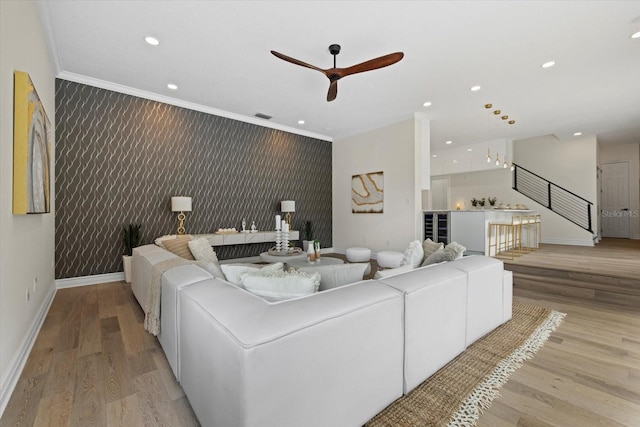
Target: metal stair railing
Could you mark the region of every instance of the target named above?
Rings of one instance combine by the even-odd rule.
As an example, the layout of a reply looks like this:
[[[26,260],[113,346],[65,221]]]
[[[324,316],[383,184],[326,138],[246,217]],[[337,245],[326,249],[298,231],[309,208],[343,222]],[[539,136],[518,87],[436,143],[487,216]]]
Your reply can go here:
[[[582,197],[553,183],[530,171],[514,163],[513,180],[513,189],[547,208],[584,229],[592,233],[592,209],[593,203]]]

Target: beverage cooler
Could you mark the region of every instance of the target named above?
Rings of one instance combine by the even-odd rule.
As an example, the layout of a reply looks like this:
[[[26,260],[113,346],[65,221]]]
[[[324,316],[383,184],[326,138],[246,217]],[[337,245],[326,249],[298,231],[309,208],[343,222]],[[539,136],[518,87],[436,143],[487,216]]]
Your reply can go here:
[[[429,238],[433,241],[442,243],[446,245],[450,242],[450,211],[424,211],[424,238],[425,240]]]

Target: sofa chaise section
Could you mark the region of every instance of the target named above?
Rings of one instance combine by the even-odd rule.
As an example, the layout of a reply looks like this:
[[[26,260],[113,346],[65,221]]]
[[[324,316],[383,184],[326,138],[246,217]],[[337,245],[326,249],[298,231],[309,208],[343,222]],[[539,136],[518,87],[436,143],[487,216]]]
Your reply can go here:
[[[355,426],[363,424],[403,394],[403,297],[396,290],[375,281],[359,282],[301,298],[275,303],[270,303],[222,280],[210,279],[182,288],[180,299],[180,371],[182,386],[202,426],[279,426]]]

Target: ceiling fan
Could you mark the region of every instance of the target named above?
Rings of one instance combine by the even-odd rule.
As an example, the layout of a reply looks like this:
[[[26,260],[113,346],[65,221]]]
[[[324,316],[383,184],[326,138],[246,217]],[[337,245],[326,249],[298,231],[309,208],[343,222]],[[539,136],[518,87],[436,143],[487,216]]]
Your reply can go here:
[[[336,68],[336,57],[340,52],[341,46],[337,44],[333,44],[329,46],[329,51],[333,56],[333,68],[326,69],[322,69],[272,50],[270,51],[274,56],[291,63],[322,72],[329,79],[330,83],[327,98],[328,102],[335,100],[337,93],[337,84],[338,80],[349,75],[382,68],[393,64],[401,60],[404,56],[404,52],[397,52],[372,59],[350,67],[344,68]]]

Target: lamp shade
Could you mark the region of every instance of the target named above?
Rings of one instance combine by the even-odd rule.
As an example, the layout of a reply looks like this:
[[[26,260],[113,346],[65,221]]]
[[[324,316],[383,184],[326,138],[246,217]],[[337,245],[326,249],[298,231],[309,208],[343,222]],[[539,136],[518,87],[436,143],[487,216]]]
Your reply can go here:
[[[281,211],[284,212],[295,212],[295,201],[287,200],[281,202]]]
[[[171,197],[172,212],[190,212],[192,209],[192,197],[177,196]]]

